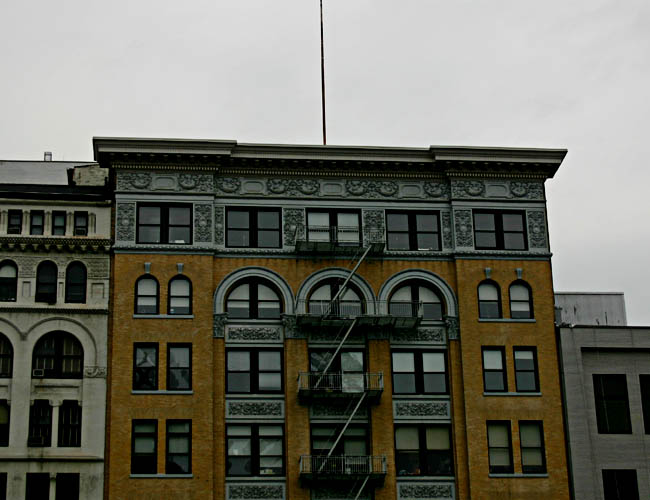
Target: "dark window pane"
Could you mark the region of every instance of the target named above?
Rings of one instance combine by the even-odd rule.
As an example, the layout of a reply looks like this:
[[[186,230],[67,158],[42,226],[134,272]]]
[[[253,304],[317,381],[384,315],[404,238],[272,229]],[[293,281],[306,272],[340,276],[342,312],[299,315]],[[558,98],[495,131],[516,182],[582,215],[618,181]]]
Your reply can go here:
[[[440,373],[432,374],[426,373],[423,375],[424,383],[424,391],[427,393],[446,393],[446,382],[444,373]]]
[[[640,376],[640,388],[642,403],[643,418],[644,422],[645,434],[650,434],[650,375],[644,374]]]
[[[537,389],[536,386],[535,376],[534,372],[518,372],[516,375],[516,386],[518,391],[534,391]]]
[[[139,224],[160,224],[161,220],[161,207],[140,206],[139,209]]]
[[[190,243],[190,227],[169,227],[169,237],[168,239],[169,243]]]
[[[423,473],[420,466],[419,451],[397,451],[395,456],[397,475],[419,475]]]
[[[408,231],[408,214],[398,214],[388,213],[387,216],[387,231]]]
[[[521,214],[507,214],[503,213],[503,227],[504,231],[523,231],[523,218]]]
[[[152,227],[140,226],[138,233],[139,242],[144,243],[161,243],[160,227]]]
[[[424,303],[422,305],[423,319],[442,319],[442,305],[438,303]]]
[[[511,250],[521,250],[525,249],[525,243],[523,234],[517,233],[504,233],[504,248]]]
[[[436,215],[430,214],[416,214],[416,225],[417,231],[423,231],[436,232],[438,228],[437,219]]]
[[[475,243],[476,247],[485,248],[496,248],[496,237],[495,233],[491,233],[477,232],[475,235]]]
[[[492,214],[485,214],[476,213],[474,216],[474,220],[475,230],[484,231],[493,231],[496,229],[495,222],[495,216]]]
[[[228,373],[228,392],[235,392],[250,393],[250,373]]]
[[[499,308],[497,303],[487,302],[481,302],[479,305],[479,317],[489,319],[498,318],[500,317],[499,312]]]
[[[418,250],[439,250],[438,239],[437,234],[418,234],[417,239]]]
[[[612,469],[608,470],[604,469],[602,472],[604,495],[604,500],[639,500],[639,495],[636,470]]]
[[[191,220],[191,209],[188,207],[169,207],[169,225],[189,225]]]
[[[279,212],[275,212],[259,211],[258,214],[258,221],[257,219],[259,229],[278,229],[280,226],[279,216]]]
[[[388,248],[392,250],[409,250],[409,235],[406,233],[388,233]]]
[[[251,457],[241,457],[229,456],[228,459],[227,475],[251,475]]]
[[[602,375],[594,374],[593,377],[598,433],[621,434],[629,434],[632,432],[630,419],[626,377],[624,374],[616,374]]]
[[[276,248],[280,247],[280,236],[279,231],[275,230],[275,231],[260,230],[258,233],[258,247],[263,248]]]
[[[416,393],[415,374],[394,373],[393,375],[394,393],[399,394],[412,394]]]
[[[238,230],[228,229],[228,243],[230,246],[241,247],[248,247],[250,244],[250,234],[248,230]]]
[[[249,218],[249,211],[244,211],[228,210],[228,228],[246,229],[250,227]]]
[[[26,493],[25,500],[49,500],[50,484],[50,473],[26,473]]]
[[[503,374],[502,372],[485,372],[484,376],[485,378],[485,391],[504,391],[505,389]]]

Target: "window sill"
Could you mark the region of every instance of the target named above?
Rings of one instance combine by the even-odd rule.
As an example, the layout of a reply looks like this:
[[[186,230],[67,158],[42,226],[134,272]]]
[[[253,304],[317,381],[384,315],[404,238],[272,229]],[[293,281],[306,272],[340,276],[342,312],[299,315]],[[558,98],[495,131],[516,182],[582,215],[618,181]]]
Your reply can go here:
[[[191,390],[182,391],[180,390],[132,390],[130,394],[137,395],[193,395],[195,391]]]
[[[456,477],[452,475],[450,476],[418,475],[403,475],[397,474],[396,478],[398,482],[399,481],[429,481],[433,480],[440,481],[454,481]]]
[[[519,473],[506,473],[500,474],[494,473],[490,473],[488,477],[495,478],[547,478],[549,477],[548,473],[525,474]]]
[[[230,483],[235,482],[248,482],[252,481],[256,482],[279,481],[285,481],[287,476],[271,475],[267,476],[226,476],[226,481]]]
[[[478,321],[480,322],[484,322],[488,323],[492,322],[501,323],[537,323],[535,318],[527,319],[523,319],[501,318],[479,318]]]
[[[529,396],[534,397],[538,397],[542,396],[542,392],[498,392],[486,391],[482,394],[485,396],[500,396],[513,397],[522,396],[524,397]]]
[[[136,479],[190,479],[195,476],[192,474],[130,474],[129,478]]]
[[[194,314],[188,315],[179,315],[157,314],[133,314],[133,319],[194,319]]]

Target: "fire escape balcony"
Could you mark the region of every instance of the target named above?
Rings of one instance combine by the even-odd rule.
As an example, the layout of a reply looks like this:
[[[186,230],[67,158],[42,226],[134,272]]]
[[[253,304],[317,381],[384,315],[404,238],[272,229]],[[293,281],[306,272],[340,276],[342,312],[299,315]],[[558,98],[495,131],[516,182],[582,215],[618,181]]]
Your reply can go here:
[[[302,486],[322,486],[335,481],[353,482],[367,480],[368,486],[379,487],[383,485],[387,471],[387,463],[386,456],[350,456],[302,455],[299,462],[300,478]]]
[[[365,229],[363,234],[358,226],[318,226],[301,224],[296,227],[295,236],[295,244],[296,252],[300,255],[326,255],[348,257],[356,255],[365,244],[370,246],[369,256],[381,255],[385,247],[384,231],[376,229]]]
[[[303,404],[314,400],[335,399],[340,400],[356,398],[361,394],[366,393],[366,399],[371,403],[377,403],[381,396],[384,386],[383,373],[379,373],[313,372],[300,372],[298,382],[298,397]]]

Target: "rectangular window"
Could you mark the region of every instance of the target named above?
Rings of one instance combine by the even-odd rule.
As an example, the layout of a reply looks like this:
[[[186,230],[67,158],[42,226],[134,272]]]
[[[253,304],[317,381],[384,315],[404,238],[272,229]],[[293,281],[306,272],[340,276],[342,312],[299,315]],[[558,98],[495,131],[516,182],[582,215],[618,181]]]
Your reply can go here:
[[[74,211],[74,236],[88,236],[88,212],[84,211]]]
[[[281,220],[280,209],[233,208],[227,209],[227,247],[268,248],[281,248]]]
[[[447,365],[445,352],[415,351],[392,351],[393,394],[447,394]]]
[[[543,425],[541,421],[520,421],[519,426],[521,451],[522,469],[522,473],[546,473],[546,464],[544,444]]]
[[[409,211],[407,212],[387,212],[386,217],[387,245],[388,250],[440,250],[440,246],[439,212],[419,212]]]
[[[365,354],[363,350],[351,350],[346,349],[340,351],[338,355],[332,360],[332,351],[328,350],[314,350],[310,351],[310,371],[317,373],[323,372],[327,367],[327,372],[321,376],[311,377],[310,382],[315,388],[316,384],[322,389],[326,389],[337,390],[346,393],[360,393],[364,391],[366,387],[365,380]]]
[[[167,452],[166,461],[166,474],[191,474],[191,420],[167,420],[166,424],[167,426],[166,448]]]
[[[81,426],[82,408],[77,401],[65,400],[62,404],[59,409],[58,447],[81,447]]]
[[[8,404],[7,400],[0,400],[0,447],[5,447],[9,445],[10,418],[10,408]]]
[[[604,496],[604,500],[639,500],[639,495],[636,470],[614,469],[603,469],[602,473]]]
[[[30,213],[30,235],[43,235],[44,225],[44,212],[40,210],[32,210]]]
[[[318,210],[314,210],[307,213],[307,239],[311,242],[329,242],[344,246],[359,246],[361,243],[360,220],[360,215],[358,211]]]
[[[137,243],[164,244],[192,244],[192,205],[182,204],[141,204],[138,204],[137,231]]]
[[[453,457],[451,448],[450,427],[446,425],[420,425],[416,426],[396,426],[395,435],[396,464],[397,474],[401,476],[410,475],[453,476]]]
[[[282,376],[282,350],[252,349],[229,349],[227,353],[227,393],[277,393],[283,391]]]
[[[513,473],[512,447],[510,421],[487,421],[488,447],[489,469],[489,473]]]
[[[191,390],[192,386],[192,353],[191,344],[168,344],[167,373],[167,390]]]
[[[26,493],[25,500],[45,500],[49,499],[50,487],[50,473],[26,473]]]
[[[539,392],[538,367],[537,362],[536,347],[513,347],[516,388],[517,392]]]
[[[157,420],[132,420],[131,474],[156,474],[157,470]]]
[[[65,235],[66,231],[66,212],[62,211],[53,211],[52,214],[52,235]]]
[[[22,210],[8,210],[8,225],[7,234],[22,234]]]
[[[505,353],[503,347],[482,347],[484,386],[484,392],[507,392],[507,382],[505,364]]]
[[[154,343],[135,343],[134,346],[133,386],[133,390],[158,390],[158,344]]]
[[[77,473],[56,473],[56,500],[79,500],[80,482],[80,475]]]
[[[52,408],[48,400],[35,400],[30,409],[29,425],[28,446],[33,447],[51,447]]]
[[[644,424],[645,434],[650,434],[650,375],[643,374],[639,376],[642,405],[643,418]]]
[[[0,500],[6,500],[7,498],[7,474],[6,472],[2,472],[1,474],[0,472]]]
[[[227,468],[226,475],[231,476],[259,476],[284,475],[283,425],[275,425],[249,424],[247,425],[227,425]]]
[[[351,456],[367,456],[369,447],[368,438],[368,430],[365,426],[359,425],[349,425],[340,440],[336,441],[340,433],[343,429],[343,424],[336,425],[332,424],[328,425],[312,425],[311,429],[312,449],[313,455],[323,456],[328,454],[336,442],[337,444],[330,457]],[[338,464],[344,465],[336,458],[330,463],[325,464],[329,468]]]
[[[522,211],[494,211],[476,210],[473,212],[474,218],[474,226],[475,248],[480,249],[513,250],[527,250],[527,243],[525,223],[525,213]]]
[[[602,375],[594,374],[593,378],[597,424],[599,433],[610,434],[632,434],[629,406],[626,375],[622,374],[612,374]]]

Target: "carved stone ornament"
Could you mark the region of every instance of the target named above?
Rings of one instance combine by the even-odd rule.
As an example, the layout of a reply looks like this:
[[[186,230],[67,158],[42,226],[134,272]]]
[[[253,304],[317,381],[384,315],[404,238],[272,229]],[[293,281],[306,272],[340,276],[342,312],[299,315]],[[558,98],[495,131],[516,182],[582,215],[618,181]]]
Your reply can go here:
[[[349,500],[355,496],[350,497],[350,487],[340,486],[342,487],[323,487],[325,486],[312,489],[312,500]],[[370,497],[370,493],[362,493],[358,498],[358,500],[368,500]]]
[[[227,313],[220,313],[214,314],[213,331],[213,336],[217,338],[224,338],[225,332],[225,328],[227,321]]]
[[[274,194],[286,194],[291,196],[310,195],[318,193],[320,189],[320,181],[313,179],[271,179],[267,181],[267,187],[268,191]]]
[[[266,327],[239,327],[235,328],[229,328],[227,332],[228,340],[233,341],[237,340],[240,341],[248,341],[281,340],[280,330],[278,328]]]
[[[25,278],[31,278],[36,276],[36,267],[38,263],[41,259],[36,257],[26,256],[12,256],[11,259],[15,262],[18,267],[18,277]]]
[[[304,209],[288,208],[283,208],[283,222],[284,244],[288,246],[293,246],[295,243],[296,233],[299,227],[305,226],[305,214]]]
[[[223,245],[225,242],[225,206],[215,206],[215,243],[218,245]]]
[[[284,486],[279,484],[267,485],[228,485],[228,500],[265,500],[284,499]]]
[[[401,500],[414,500],[423,499],[427,500],[433,498],[438,499],[453,498],[453,487],[449,484],[399,484],[398,497]]]
[[[279,417],[283,417],[283,406],[282,401],[227,401],[227,417],[249,417],[256,416]]]
[[[236,193],[240,190],[241,186],[241,181],[239,178],[225,177],[217,177],[216,182],[216,191],[225,193],[230,194]]]
[[[117,176],[117,191],[140,190],[148,189],[152,181],[152,176],[150,172],[124,172],[118,171]]]
[[[483,181],[478,181],[476,180],[472,181],[460,180],[462,181],[452,180],[451,183],[451,192],[453,198],[464,198],[468,197],[475,198],[484,195],[485,191],[485,185]]]
[[[109,259],[107,255],[107,257],[97,258],[87,258],[83,259],[88,269],[88,277],[94,279],[109,279]]]
[[[213,192],[214,188],[213,175],[208,174],[184,173],[179,175],[178,179],[178,183],[181,189],[202,192]]]
[[[363,217],[364,239],[365,244],[382,242],[384,239],[384,210],[363,210]]]
[[[117,203],[117,210],[116,233],[116,239],[119,241],[135,241],[135,203]]]
[[[212,238],[211,230],[212,224],[212,205],[206,204],[195,204],[194,211],[195,220],[194,221],[194,242],[211,242]]]
[[[451,340],[460,340],[460,335],[459,320],[457,317],[449,316],[445,316],[445,321],[447,329],[447,337]]]
[[[406,332],[396,332],[391,335],[391,342],[416,342],[439,343],[443,343],[445,339],[444,330],[441,328],[419,328],[419,329]]]
[[[394,401],[395,418],[404,417],[418,417],[420,418],[438,416],[443,417],[449,416],[449,404],[445,402],[430,402],[408,401]]]
[[[456,210],[454,213],[455,222],[454,220],[456,243],[456,247],[473,247],[473,229],[471,217],[471,210]]]
[[[367,196],[373,198],[392,197],[398,192],[399,186],[395,181],[376,181],[354,180],[349,180],[344,183],[348,194],[354,196]]]
[[[526,182],[514,181],[510,183],[510,192],[513,197],[524,199],[543,199],[544,195],[543,184],[540,182]]]
[[[530,247],[539,248],[547,248],[546,239],[546,226],[544,212],[538,211],[527,211],[528,227],[528,234]]]
[[[453,237],[451,219],[451,212],[442,212],[441,214],[442,236],[442,240],[443,248],[448,249],[453,248]]]
[[[84,378],[106,378],[107,374],[107,368],[99,366],[84,366]]]
[[[285,314],[281,314],[283,327],[284,327],[284,338],[306,338],[306,334],[302,334],[297,326],[296,317],[295,315]]]
[[[424,191],[428,197],[435,198],[445,198],[449,197],[449,185],[445,182],[424,182]]]

